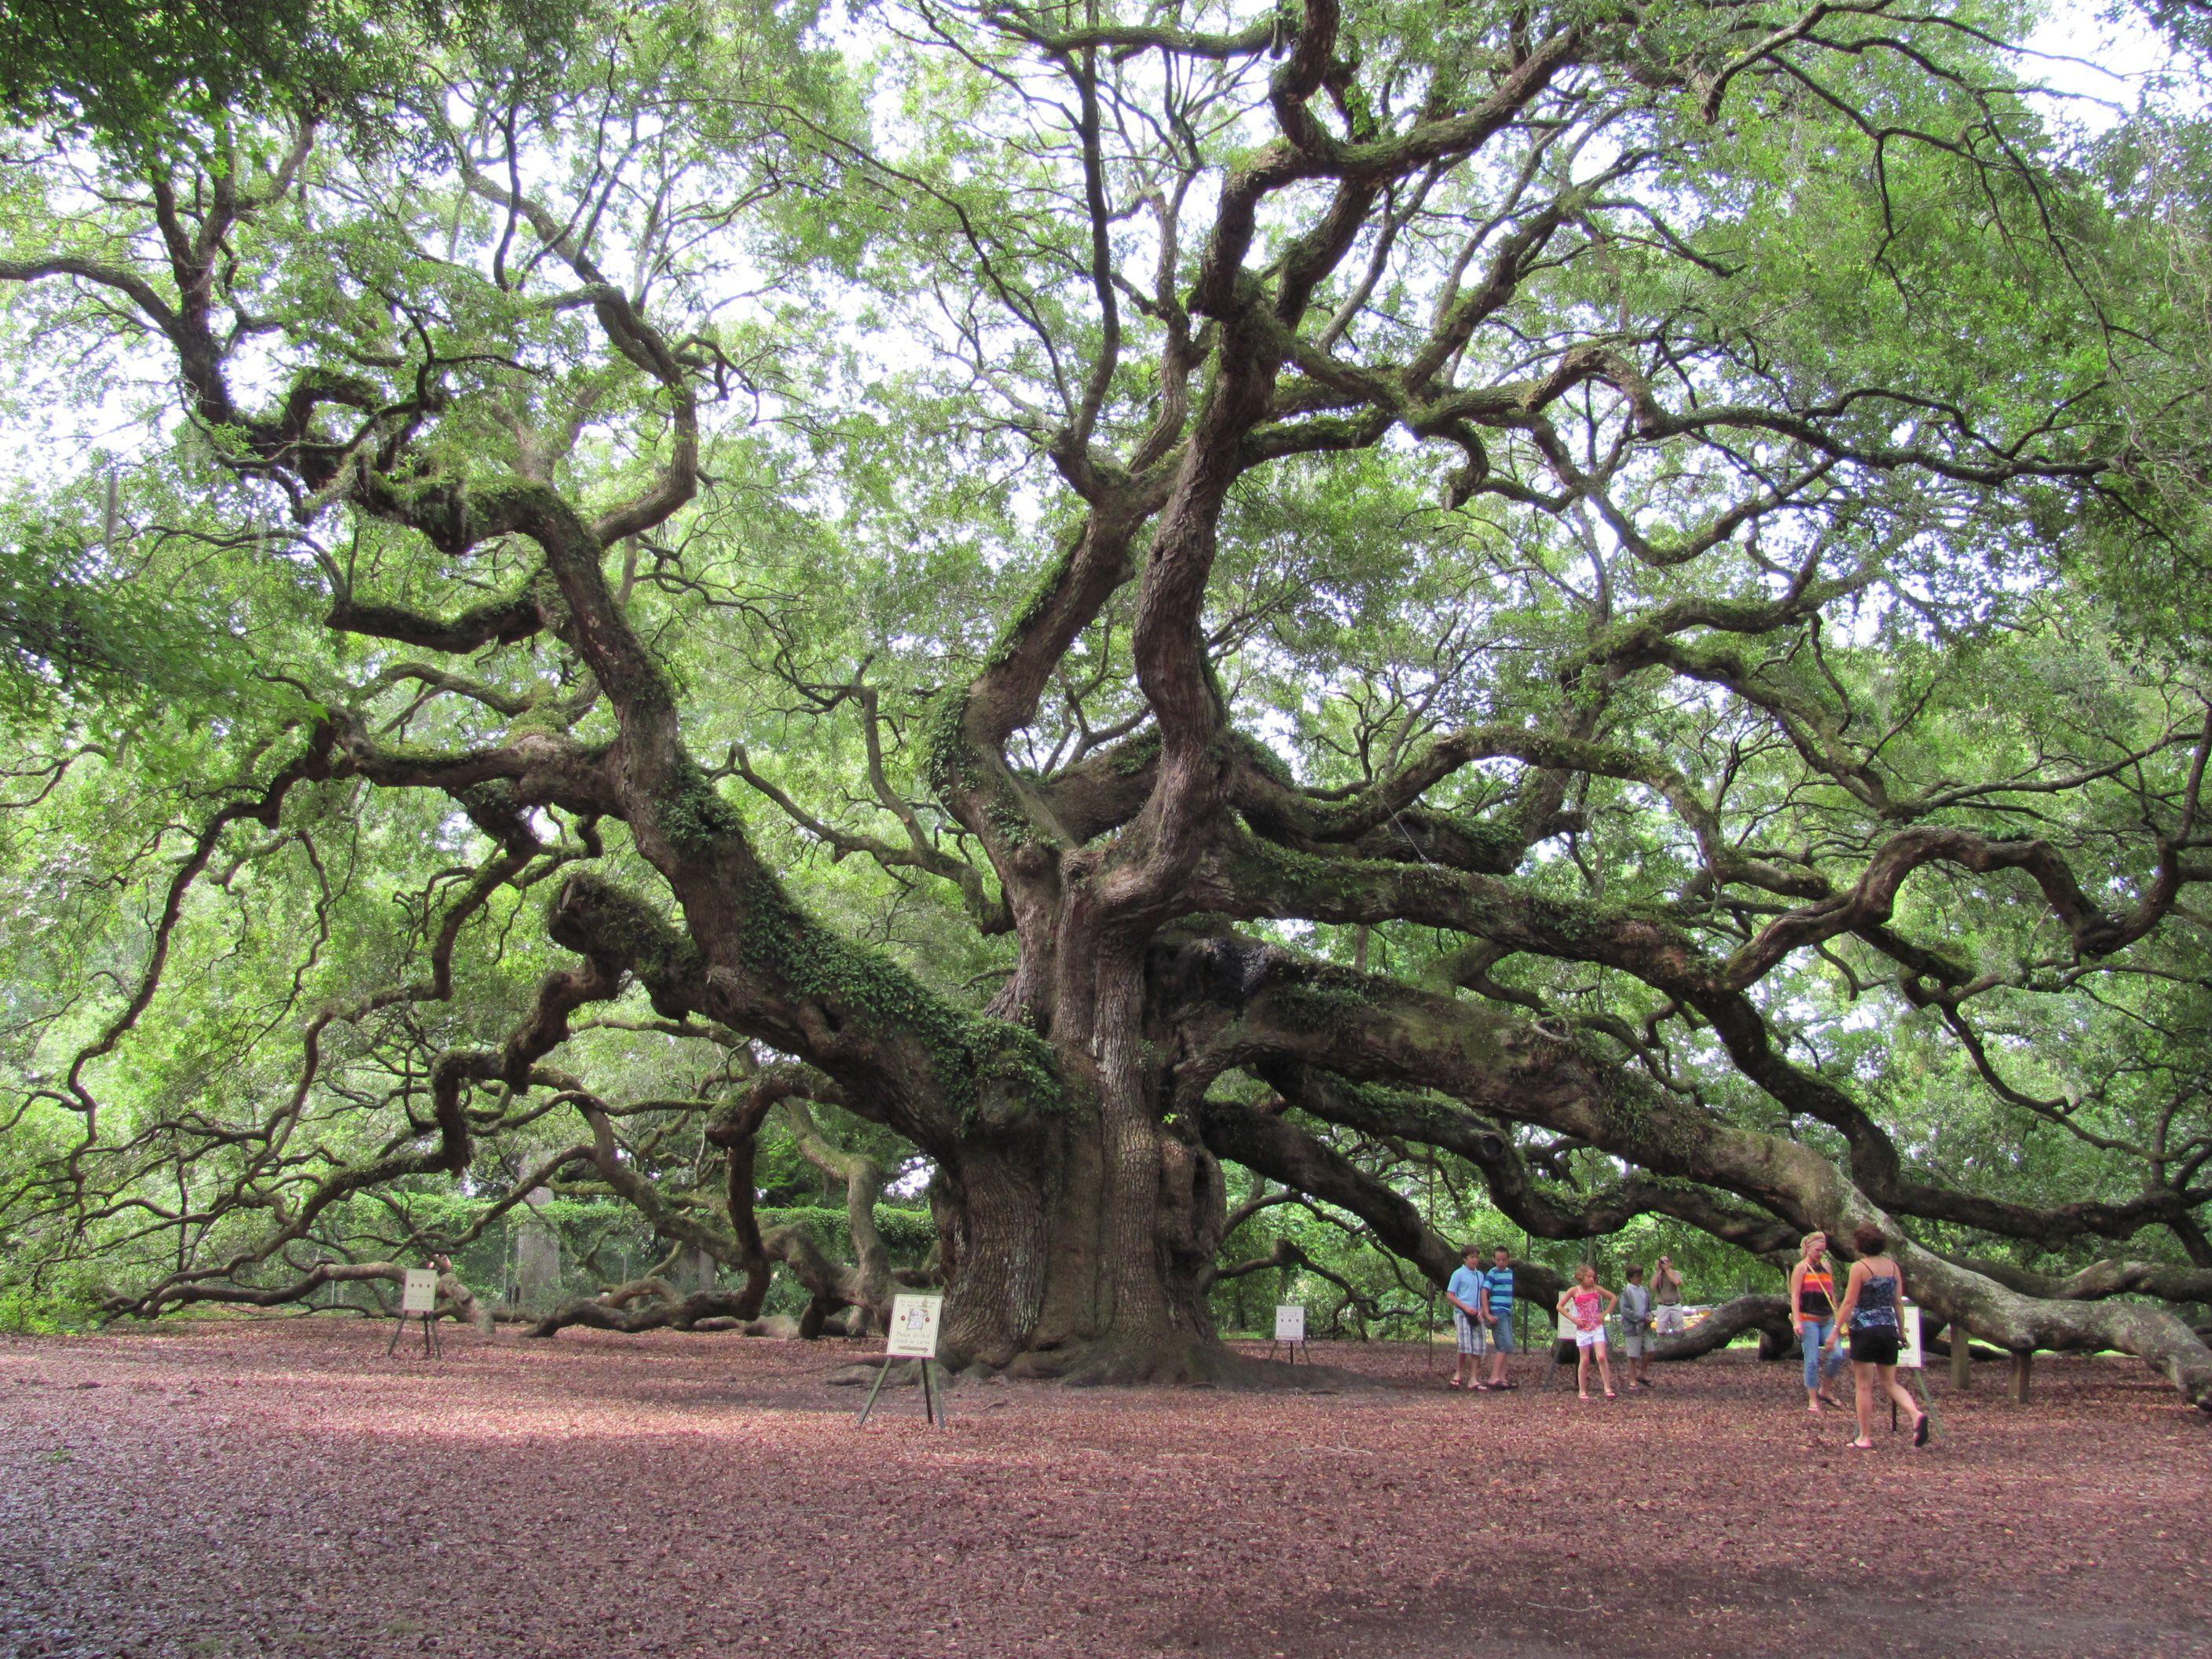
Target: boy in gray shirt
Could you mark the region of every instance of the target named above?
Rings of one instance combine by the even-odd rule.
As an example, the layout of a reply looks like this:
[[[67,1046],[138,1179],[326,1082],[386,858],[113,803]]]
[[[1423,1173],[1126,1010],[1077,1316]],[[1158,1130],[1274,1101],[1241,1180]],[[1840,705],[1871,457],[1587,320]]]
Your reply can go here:
[[[1643,1283],[1644,1269],[1633,1264],[1626,1269],[1626,1282],[1620,1294],[1616,1313],[1622,1327],[1621,1351],[1631,1361],[1630,1386],[1650,1389],[1652,1385],[1645,1375],[1654,1340],[1651,1328],[1655,1314],[1651,1291]]]

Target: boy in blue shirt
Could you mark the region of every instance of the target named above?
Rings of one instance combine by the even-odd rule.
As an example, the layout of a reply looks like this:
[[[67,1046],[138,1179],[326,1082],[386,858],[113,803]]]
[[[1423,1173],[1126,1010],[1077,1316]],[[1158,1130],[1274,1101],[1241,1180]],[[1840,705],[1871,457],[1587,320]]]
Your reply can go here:
[[[1444,1293],[1452,1308],[1458,1355],[1455,1373],[1448,1386],[1454,1389],[1485,1388],[1477,1379],[1484,1328],[1480,1307],[1484,1277],[1479,1267],[1480,1249],[1470,1243],[1462,1253],[1462,1265],[1451,1273]]]
[[[1506,1356],[1515,1351],[1512,1322],[1515,1297],[1514,1279],[1510,1249],[1501,1244],[1493,1249],[1493,1266],[1482,1274],[1478,1318],[1490,1341],[1492,1357],[1489,1382],[1479,1386],[1486,1391],[1514,1389],[1516,1386],[1506,1379]]]

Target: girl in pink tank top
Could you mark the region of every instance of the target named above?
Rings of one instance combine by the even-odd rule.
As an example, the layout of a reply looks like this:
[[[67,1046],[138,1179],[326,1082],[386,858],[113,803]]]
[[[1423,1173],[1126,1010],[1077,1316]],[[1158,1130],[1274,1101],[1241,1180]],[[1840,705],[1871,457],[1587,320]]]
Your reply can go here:
[[[1577,1349],[1578,1396],[1587,1401],[1589,1374],[1594,1351],[1606,1399],[1617,1398],[1611,1377],[1604,1323],[1618,1297],[1613,1291],[1599,1285],[1595,1266],[1585,1262],[1576,1270],[1576,1283],[1560,1296],[1557,1310],[1572,1325]]]

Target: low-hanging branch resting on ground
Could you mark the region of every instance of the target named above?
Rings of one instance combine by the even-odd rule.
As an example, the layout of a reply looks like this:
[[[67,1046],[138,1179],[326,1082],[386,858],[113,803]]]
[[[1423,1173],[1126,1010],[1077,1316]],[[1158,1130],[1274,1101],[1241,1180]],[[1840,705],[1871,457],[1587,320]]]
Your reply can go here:
[[[1759,1358],[1771,1360],[1784,1357],[1796,1349],[1799,1339],[1791,1326],[1790,1307],[1785,1297],[1748,1293],[1713,1307],[1695,1326],[1682,1332],[1652,1338],[1651,1357],[1659,1361],[1692,1360],[1723,1349],[1747,1331],[1758,1331]]]
[[[406,1269],[402,1264],[386,1261],[320,1261],[296,1278],[264,1288],[217,1283],[192,1285],[189,1299],[233,1306],[270,1308],[305,1302],[325,1285],[379,1282],[402,1285]],[[450,1267],[438,1270],[434,1317],[448,1317],[470,1324],[487,1338],[493,1333],[493,1313]],[[112,1310],[140,1312],[136,1302],[117,1304]]]
[[[1239,965],[1237,981],[1223,984],[1219,951],[1194,949],[1182,977],[1193,994],[1221,995],[1219,1013],[1187,1074],[1202,1076],[1231,1066],[1304,1062],[1347,1076],[1404,1079],[1479,1109],[1540,1124],[1665,1176],[1691,1176],[1753,1199],[1797,1228],[1847,1239],[1853,1227],[1869,1222],[1896,1237],[1903,1231],[1831,1161],[1790,1139],[1734,1127],[1604,1060],[1582,1042],[1522,1019],[1344,969],[1318,969],[1279,951]],[[2180,1320],[2148,1306],[2051,1301],[2020,1294],[1905,1242],[1895,1249],[1916,1297],[1939,1315],[2011,1349],[2120,1349],[2153,1361],[2192,1401],[2212,1407],[2212,1353]],[[1302,1148],[1273,1144],[1275,1179]],[[1273,1119],[1272,1143],[1283,1143],[1298,1133]]]

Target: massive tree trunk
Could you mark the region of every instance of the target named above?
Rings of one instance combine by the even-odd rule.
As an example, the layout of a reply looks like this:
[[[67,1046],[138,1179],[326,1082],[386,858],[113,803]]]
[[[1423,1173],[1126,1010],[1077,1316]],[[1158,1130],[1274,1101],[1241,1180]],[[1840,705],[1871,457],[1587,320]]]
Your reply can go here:
[[[1215,1336],[1205,1293],[1226,1213],[1221,1170],[1212,1155],[1152,1119],[1110,1134],[1103,1113],[1080,1109],[1052,1118],[1021,1137],[982,1137],[960,1143],[939,1165],[936,1187],[949,1279],[945,1341],[960,1361],[1083,1381],[1191,1380],[1231,1369]]]

